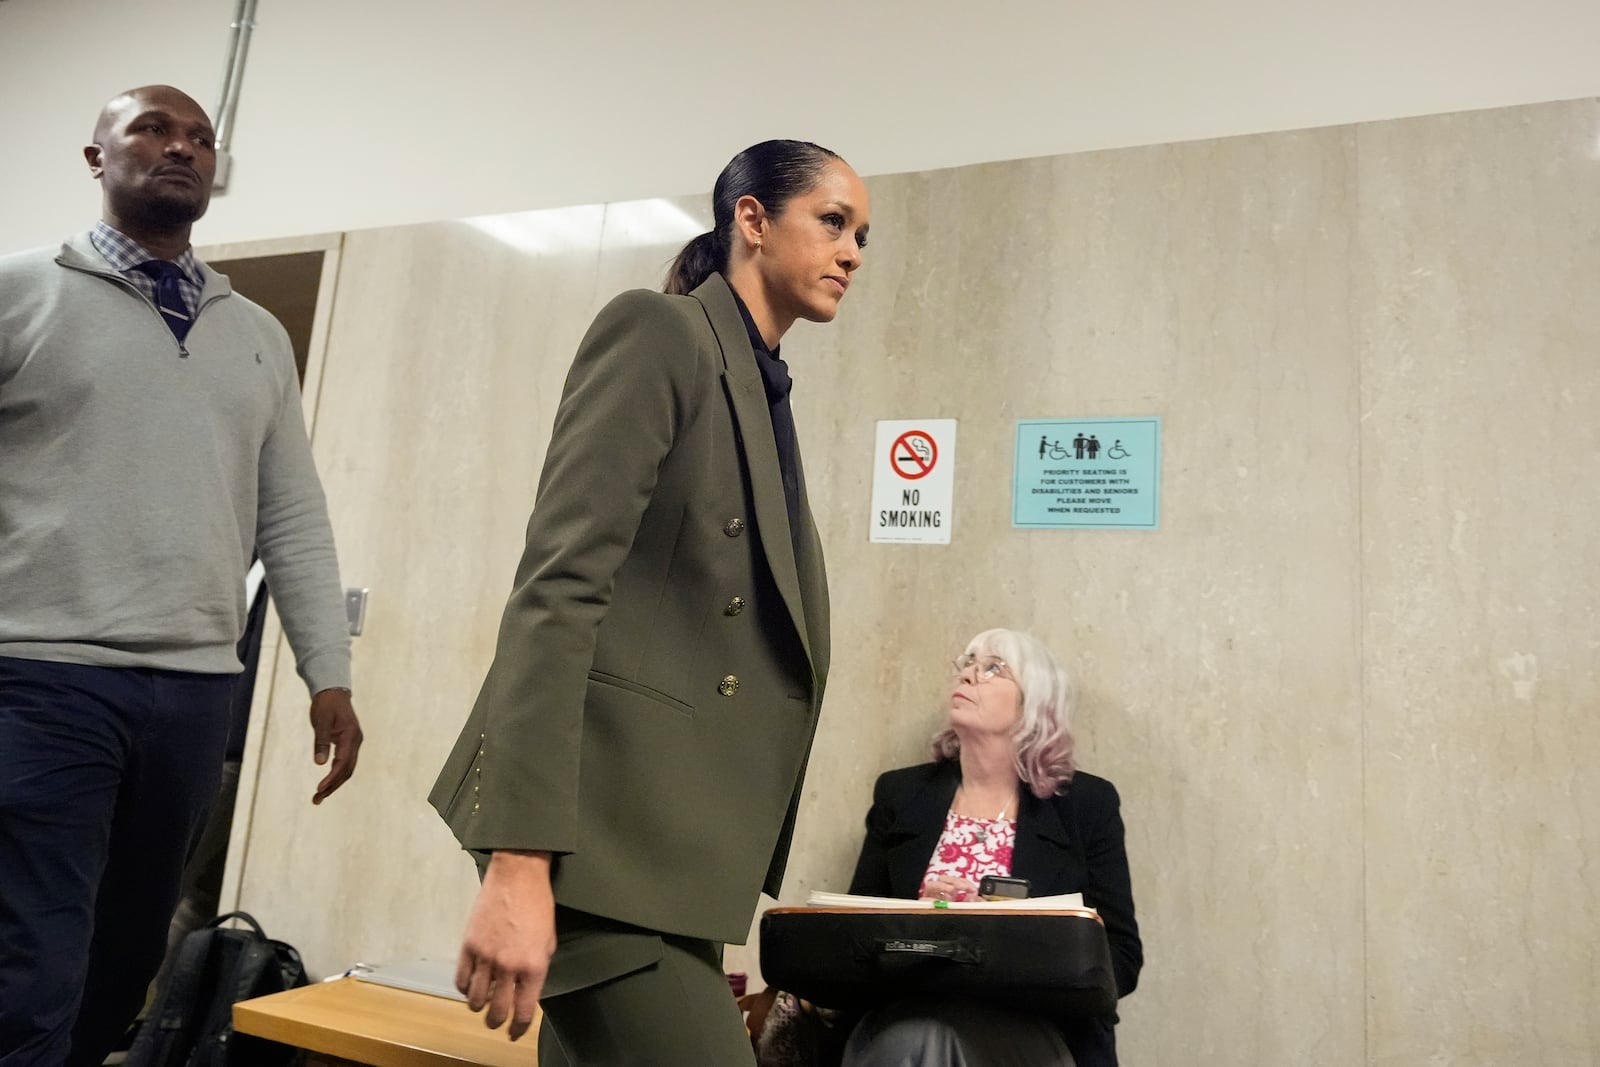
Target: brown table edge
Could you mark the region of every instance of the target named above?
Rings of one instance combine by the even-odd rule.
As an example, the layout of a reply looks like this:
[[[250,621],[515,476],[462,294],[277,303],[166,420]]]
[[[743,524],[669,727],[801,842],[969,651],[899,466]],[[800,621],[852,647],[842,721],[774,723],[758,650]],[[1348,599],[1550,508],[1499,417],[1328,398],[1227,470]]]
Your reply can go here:
[[[456,1067],[482,1067],[482,1062],[403,1042],[352,1033],[309,1022],[286,1020],[251,1005],[300,992],[302,990],[290,990],[282,993],[235,1003],[233,1007],[234,1028],[237,1032],[274,1041],[311,1052],[360,1064],[372,1064],[366,1055],[373,1042],[382,1042],[391,1048],[405,1051],[407,1063],[449,1065]],[[523,1041],[537,1038],[535,1029],[524,1037]],[[353,976],[339,981],[357,981]]]

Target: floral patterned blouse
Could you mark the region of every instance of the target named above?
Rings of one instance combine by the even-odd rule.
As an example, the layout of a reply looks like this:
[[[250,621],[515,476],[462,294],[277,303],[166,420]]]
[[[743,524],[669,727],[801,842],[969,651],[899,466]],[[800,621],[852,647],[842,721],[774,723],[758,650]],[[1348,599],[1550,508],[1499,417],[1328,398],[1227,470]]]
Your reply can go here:
[[[941,876],[955,876],[976,884],[985,876],[1009,877],[1011,870],[1017,824],[1012,819],[992,820],[960,815],[953,811],[947,813],[943,832],[931,858],[923,879],[924,887],[932,879]]]

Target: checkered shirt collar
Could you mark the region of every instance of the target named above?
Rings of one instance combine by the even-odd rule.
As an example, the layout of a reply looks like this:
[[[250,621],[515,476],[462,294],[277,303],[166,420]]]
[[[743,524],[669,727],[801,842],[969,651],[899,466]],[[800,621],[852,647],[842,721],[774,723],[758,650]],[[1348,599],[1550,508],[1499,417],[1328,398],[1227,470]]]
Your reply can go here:
[[[115,271],[123,273],[136,270],[140,264],[158,258],[142,246],[103,221],[98,221],[91,235],[91,242]],[[203,287],[203,279],[199,267],[199,262],[191,247],[187,249],[174,261],[183,273],[185,280],[197,288]]]

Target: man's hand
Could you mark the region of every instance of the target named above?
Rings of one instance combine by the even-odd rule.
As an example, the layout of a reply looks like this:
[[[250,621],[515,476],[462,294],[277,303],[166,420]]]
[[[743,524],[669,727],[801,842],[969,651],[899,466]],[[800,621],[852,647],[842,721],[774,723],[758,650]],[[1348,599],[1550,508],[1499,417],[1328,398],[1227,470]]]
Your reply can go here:
[[[533,1021],[540,994],[556,944],[553,895],[550,882],[550,853],[503,851],[494,851],[469,919],[456,972],[456,988],[468,998],[469,1007],[476,1012],[488,1006],[485,1022],[493,1030],[509,1021],[508,1034],[513,1042],[527,1032]]]
[[[313,696],[310,708],[310,719],[314,734],[314,762],[319,766],[327,763],[332,749],[332,767],[319,784],[313,798],[313,804],[319,804],[348,780],[354,772],[363,736],[349,693],[339,689],[325,689]]]

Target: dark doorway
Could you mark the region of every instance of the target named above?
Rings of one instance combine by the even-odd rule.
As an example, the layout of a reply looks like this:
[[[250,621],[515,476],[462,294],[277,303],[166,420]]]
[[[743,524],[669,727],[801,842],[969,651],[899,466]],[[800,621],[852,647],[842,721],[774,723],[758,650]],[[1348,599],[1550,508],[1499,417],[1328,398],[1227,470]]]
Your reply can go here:
[[[314,318],[321,282],[325,252],[316,251],[208,262],[209,266],[230,278],[233,289],[270,311],[288,331],[300,378],[304,382]]]

